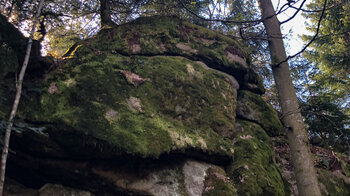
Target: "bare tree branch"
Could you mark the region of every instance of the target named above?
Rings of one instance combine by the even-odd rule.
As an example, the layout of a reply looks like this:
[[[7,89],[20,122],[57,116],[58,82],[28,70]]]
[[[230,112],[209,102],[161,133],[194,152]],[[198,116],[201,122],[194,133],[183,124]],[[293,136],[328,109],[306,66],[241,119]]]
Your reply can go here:
[[[303,50],[301,50],[295,54],[287,57],[286,59],[274,65],[271,66],[278,66],[285,62],[289,61],[288,60],[293,58],[299,55],[305,51],[312,43],[314,41],[315,41],[318,35],[322,19],[326,9],[327,1],[327,0],[324,1],[323,10],[319,19],[316,32],[312,39],[301,49]]]
[[[204,17],[200,16],[196,13],[194,12],[185,5],[182,1],[183,0],[178,0],[178,1],[184,9],[196,17],[203,20],[208,21],[217,22],[221,22],[225,24],[226,23],[243,24],[248,24],[252,23],[257,24],[263,22],[263,21],[273,17],[283,12],[282,9],[278,12],[272,15],[265,18],[253,20],[240,21],[232,20],[213,19],[208,19]]]
[[[299,12],[299,10],[300,12],[302,8],[306,1],[307,0],[303,0],[303,1],[297,10],[293,15],[294,16],[289,17],[287,20],[280,22],[281,25],[293,19]]]
[[[193,15],[198,18],[206,21],[221,22],[224,24],[228,23],[241,24],[250,24],[249,28],[250,27],[253,26],[257,24],[284,12],[284,11],[288,9],[287,6],[292,8],[296,8],[298,10],[291,17],[280,23],[282,24],[287,22],[293,19],[299,12],[304,10],[302,8],[306,1],[307,0],[303,0],[303,1],[299,7],[299,8],[292,6],[289,2],[281,6],[280,10],[274,14],[270,16],[263,18],[255,20],[240,21],[232,20],[212,19],[208,19],[199,15],[195,13],[185,5],[182,1],[182,0],[177,1],[182,5],[182,7]],[[326,10],[327,2],[327,0],[325,0],[320,18],[318,22],[317,29],[316,33],[315,34],[311,40],[297,53],[293,55],[289,56],[284,60],[272,66],[278,66],[283,63],[288,61],[288,60],[293,58],[299,55],[305,51],[312,43],[312,42],[316,40],[317,36],[318,36],[319,30],[323,16]],[[248,38],[243,36],[243,32],[241,28],[240,31],[240,35],[243,40]],[[260,39],[264,40],[264,38],[257,38]],[[241,27],[244,28],[248,28],[246,27]]]
[[[300,10],[307,13],[318,13],[323,11],[323,9],[315,10],[311,10],[303,9],[304,8],[300,9]],[[343,5],[347,2],[345,1],[340,2],[342,3],[336,4],[325,9],[325,10],[329,10],[334,8],[338,6],[339,6]],[[292,5],[291,5],[288,7],[295,9],[299,9],[299,8],[296,7]]]

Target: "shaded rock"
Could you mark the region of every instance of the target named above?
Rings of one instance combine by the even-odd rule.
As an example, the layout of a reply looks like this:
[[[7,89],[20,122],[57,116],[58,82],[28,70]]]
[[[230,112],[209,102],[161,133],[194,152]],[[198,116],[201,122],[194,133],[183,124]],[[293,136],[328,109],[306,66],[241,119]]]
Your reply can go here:
[[[126,189],[134,191],[135,193],[160,196],[166,195],[177,196],[185,195],[194,196],[201,196],[203,192],[204,188],[204,182],[206,177],[209,176],[207,172],[208,168],[215,167],[214,165],[202,162],[191,160],[186,160],[184,163],[180,162],[179,164],[172,167],[166,167],[147,174],[138,178],[132,177],[133,174],[125,174],[116,172],[109,172],[97,169],[93,169],[95,173],[110,179],[112,181],[114,181],[115,185]]]
[[[39,196],[54,196],[52,195],[59,196],[94,196],[90,192],[76,189],[65,187],[61,185],[55,184],[45,184],[44,186],[39,189]]]
[[[244,81],[246,81],[242,84],[243,86],[242,90],[243,89],[246,89],[255,93],[260,94],[264,94],[265,92],[264,86],[263,82],[258,75],[258,74],[251,70],[244,76]]]
[[[205,196],[216,196],[220,195],[231,196],[236,196],[237,194],[236,190],[233,186],[230,178],[226,176],[226,172],[222,169],[218,167],[211,167],[211,168],[207,170],[207,174],[205,182],[205,187],[202,195]]]
[[[237,62],[248,68],[248,66],[245,60],[237,55],[233,54],[229,52],[226,52],[226,56],[229,62],[232,63]]]
[[[4,195],[9,196],[36,196],[38,195],[38,191],[34,189],[28,188],[21,184],[15,181],[14,180],[7,177],[5,181],[4,188]]]
[[[40,190],[32,189],[28,188],[21,184],[11,179],[6,179],[6,181],[4,189],[4,195],[9,196],[91,196],[95,195],[91,193],[90,192],[72,188],[63,186],[58,184],[46,184],[39,189]]]
[[[280,173],[274,162],[274,154],[271,145],[271,140],[262,128],[258,124],[247,121],[237,120],[236,124],[237,124],[236,136],[234,140],[234,158],[232,164],[227,171],[228,174],[237,190],[238,195],[286,195],[284,183]]]
[[[319,175],[318,178],[319,182],[321,185],[321,190],[323,194],[328,195],[349,195],[350,193],[350,177],[346,176],[342,173],[338,171],[330,172],[324,169],[320,168],[318,170]]]
[[[156,160],[148,159],[130,159],[108,160],[77,160],[73,161],[50,158],[36,158],[23,155],[19,155],[16,162],[10,162],[9,173],[18,179],[27,186],[36,187],[41,187],[48,182],[57,184],[58,183],[78,188],[78,189],[63,188],[56,186],[50,186],[49,191],[60,189],[61,192],[76,191],[80,189],[86,190],[97,195],[111,194],[112,195],[155,195],[159,196],[168,195],[191,195],[200,196],[205,188],[204,184],[205,178],[215,178],[210,175],[216,175],[207,172],[209,168],[216,168],[223,170],[222,168],[210,163],[191,159],[181,156],[163,156]],[[227,179],[228,177],[223,173],[221,177]],[[82,191],[78,191],[83,195],[88,193]],[[211,184],[211,187],[215,188],[216,184]],[[19,167],[20,163],[24,163]],[[42,187],[40,190],[44,192]]]
[[[204,62],[200,61],[196,61],[197,63],[203,67],[203,68],[212,70],[221,75],[225,76],[231,84],[234,89],[237,90],[239,89],[239,84],[238,82],[233,76],[218,70],[213,69],[208,67]],[[216,86],[214,82],[213,84],[213,88],[216,88]]]
[[[283,126],[278,117],[272,106],[265,102],[262,97],[256,94],[249,91],[243,91],[238,91],[237,106],[237,115],[239,118],[255,122],[263,127],[263,128],[269,136],[275,136],[279,135],[284,134]]]
[[[65,131],[75,132],[95,138],[99,141],[95,147],[109,146],[115,150],[117,155],[125,153],[145,157],[156,157],[162,154],[177,150],[195,149],[223,156],[231,156],[230,139],[223,135],[217,130],[216,125],[225,126],[225,132],[233,132],[234,123],[236,114],[236,92],[225,75],[218,74],[213,70],[204,68],[197,63],[184,57],[162,56],[147,57],[143,56],[136,56],[130,57],[114,54],[96,57],[91,50],[91,53],[87,53],[84,61],[78,65],[74,57],[65,63],[66,68],[59,73],[51,73],[44,85],[50,86],[54,85],[58,89],[54,93],[45,91],[38,97],[30,105],[37,104],[35,108],[40,108],[37,112],[28,114],[29,120],[44,122],[48,124],[60,122],[54,126],[50,126],[49,137],[55,137],[55,142],[69,150],[77,147],[77,141],[64,139]],[[124,74],[118,70],[126,70],[133,67],[132,75],[136,77],[142,75],[142,78],[149,78],[149,82],[145,82],[136,88],[124,79]],[[77,136],[81,143],[86,143],[84,137]],[[207,87],[214,81],[217,89]],[[79,56],[82,51],[77,50],[75,54]],[[74,81],[74,85],[69,85],[68,81]],[[184,137],[186,141],[181,142]],[[189,74],[188,69],[193,75]],[[181,137],[172,137],[176,135]]]
[[[205,178],[207,175],[207,169],[213,166],[211,165],[197,162],[193,161],[189,161],[184,164],[184,165],[183,169],[185,186],[189,196],[198,196],[202,195],[204,188],[204,182]]]

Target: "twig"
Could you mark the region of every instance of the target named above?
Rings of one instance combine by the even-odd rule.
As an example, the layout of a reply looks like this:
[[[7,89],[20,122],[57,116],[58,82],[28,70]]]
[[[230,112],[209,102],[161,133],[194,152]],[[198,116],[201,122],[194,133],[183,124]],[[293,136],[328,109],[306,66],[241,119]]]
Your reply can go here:
[[[294,16],[289,17],[288,19],[281,22],[280,23],[281,25],[293,19],[299,12],[299,10],[300,12],[302,8],[306,1],[307,0],[303,0],[303,1],[297,10],[293,15]]]
[[[288,60],[293,58],[304,52],[312,43],[314,41],[315,41],[318,35],[322,19],[325,12],[326,7],[327,3],[327,0],[325,0],[323,7],[323,11],[322,12],[319,20],[318,23],[316,32],[312,39],[298,52],[296,54],[289,56],[285,59],[276,64],[272,65],[273,66],[277,66],[277,67],[283,63],[287,62]]]

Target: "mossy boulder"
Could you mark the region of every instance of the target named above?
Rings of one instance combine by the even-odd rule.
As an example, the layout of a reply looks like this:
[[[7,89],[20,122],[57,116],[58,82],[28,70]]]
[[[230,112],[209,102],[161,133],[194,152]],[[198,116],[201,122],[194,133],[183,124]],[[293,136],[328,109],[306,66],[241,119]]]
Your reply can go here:
[[[45,90],[40,97],[40,101],[34,107],[38,108],[35,113],[30,107],[20,113],[32,120],[56,124],[51,130],[73,130],[84,135],[89,135],[109,144],[119,152],[137,155],[143,157],[157,157],[162,154],[177,151],[195,150],[228,157],[232,155],[231,138],[234,128],[236,109],[236,92],[231,79],[221,72],[216,71],[205,66],[201,61],[206,59],[198,57],[195,58],[173,45],[167,43],[166,47],[175,47],[173,53],[167,53],[153,52],[141,44],[140,52],[134,54],[129,47],[130,41],[129,36],[134,36],[133,30],[146,39],[157,37],[153,32],[162,32],[167,34],[169,41],[176,43],[178,38],[174,35],[174,40],[169,33],[180,27],[180,21],[176,19],[149,23],[144,20],[139,20],[128,26],[124,25],[116,28],[103,30],[95,37],[86,41],[75,50],[74,55],[56,70],[48,75],[43,85]],[[217,44],[216,48],[227,47],[219,44],[224,41],[227,45],[237,43],[221,35],[208,30],[203,33],[208,32],[222,40]],[[231,63],[224,61],[217,61],[216,66],[238,67],[241,63]],[[68,148],[77,142],[68,140],[63,138],[57,140]],[[165,27],[165,22],[170,23]],[[224,54],[221,58],[226,59]],[[201,29],[192,25],[191,27]],[[211,48],[202,46],[201,48]]]
[[[321,187],[322,195],[343,196],[350,195],[350,180],[349,176],[346,176],[339,171],[328,171],[324,169],[319,168],[318,170],[319,176],[318,174],[318,179],[321,185]]]
[[[244,90],[238,91],[237,104],[237,116],[243,119],[254,122],[260,125],[266,132],[270,136],[276,136],[284,134],[284,129],[282,124],[278,117],[276,112],[273,107],[263,100],[261,96],[252,92]]]
[[[264,92],[261,80],[250,67],[250,57],[237,41],[205,28],[188,23],[177,18],[159,17],[137,19],[133,22],[116,27],[103,29],[94,37],[80,42],[69,50],[60,64],[53,65],[44,77],[31,78],[30,82],[26,82],[20,107],[11,142],[12,149],[18,153],[10,158],[8,174],[31,187],[38,188],[47,183],[63,184],[98,194],[131,195],[165,195],[157,190],[176,191],[182,195],[285,195],[283,181],[275,165],[269,135],[278,135],[282,129],[282,125],[271,107],[262,100],[259,94]],[[13,92],[6,95],[6,105],[11,105]],[[1,108],[3,114],[9,113]],[[241,120],[237,122],[236,113]]]
[[[228,175],[233,179],[233,183],[237,189],[238,195],[286,195],[284,183],[280,173],[274,162],[274,154],[271,145],[271,139],[266,133],[258,124],[242,120],[238,120],[236,123],[236,136],[234,140],[234,157],[232,165],[228,169]]]

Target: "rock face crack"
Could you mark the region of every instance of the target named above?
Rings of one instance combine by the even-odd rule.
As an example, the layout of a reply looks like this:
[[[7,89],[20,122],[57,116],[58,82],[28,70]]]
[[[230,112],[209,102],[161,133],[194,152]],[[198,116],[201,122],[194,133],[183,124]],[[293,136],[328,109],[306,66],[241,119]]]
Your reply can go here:
[[[208,67],[204,62],[200,61],[195,61],[205,69],[207,70],[211,70],[214,71],[220,75],[222,75],[227,78],[228,78],[230,83],[235,90],[238,90],[239,88],[239,84],[237,80],[231,75],[222,71],[218,70],[214,68]]]
[[[197,64],[201,65],[204,69],[209,70],[211,70],[229,79],[229,81],[234,89],[238,91],[240,86],[239,83],[234,76],[214,66],[210,67],[204,62],[202,62],[206,60],[205,59],[197,58],[185,55],[181,55],[172,53],[154,54],[141,53],[139,54],[129,54],[122,51],[115,51],[114,54],[119,54],[123,56],[129,57],[136,56],[152,57],[161,56],[180,57],[195,61],[196,61]],[[213,65],[211,62],[210,65]]]

